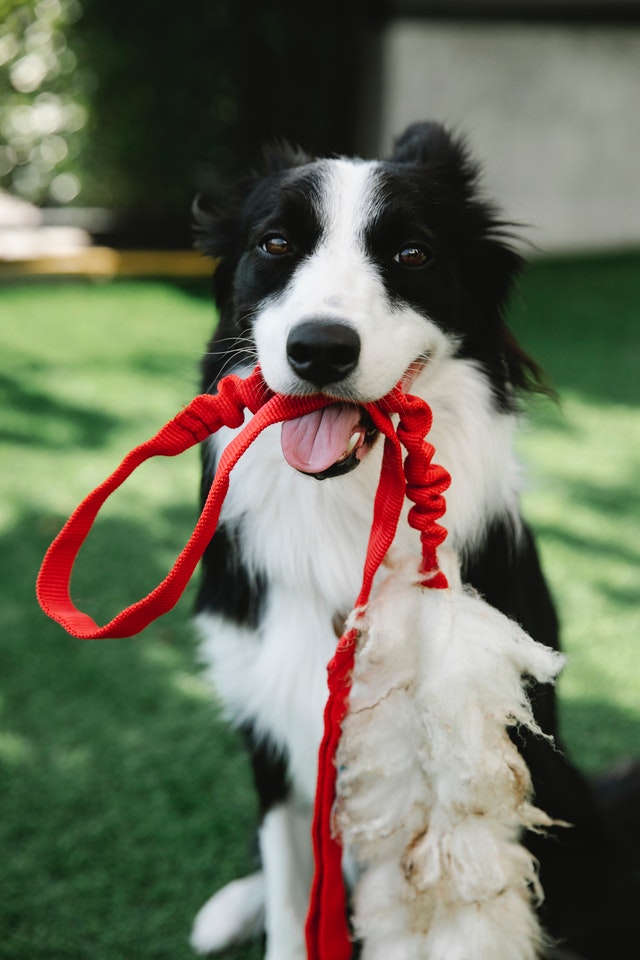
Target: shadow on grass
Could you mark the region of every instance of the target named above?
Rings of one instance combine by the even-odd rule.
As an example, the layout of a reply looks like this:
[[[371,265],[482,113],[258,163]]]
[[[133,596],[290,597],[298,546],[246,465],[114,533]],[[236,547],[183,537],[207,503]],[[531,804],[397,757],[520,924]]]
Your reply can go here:
[[[211,302],[213,312],[213,287],[214,263],[212,260],[211,265],[211,278],[184,279],[178,278],[167,282],[174,288],[189,297],[202,301]]]
[[[611,543],[595,543],[592,537],[579,535],[557,526],[538,521],[536,525],[536,533],[548,543],[556,543],[571,549],[585,558],[591,556],[594,569],[591,581],[599,590],[617,604],[632,609],[637,609],[640,603],[639,597],[640,585],[625,587],[613,584],[607,579],[607,563],[613,560],[622,562],[630,568],[637,570],[640,563],[638,556],[625,548]]]
[[[18,444],[58,449],[62,447],[95,449],[106,445],[113,430],[118,424],[117,418],[98,410],[89,409],[55,399],[52,395],[28,388],[16,378],[3,373],[0,377],[0,404],[5,411],[5,424],[0,430],[0,440]],[[15,426],[7,425],[16,414],[18,419]],[[26,425],[22,429],[21,421]]]
[[[601,404],[620,403],[636,406],[640,404],[640,329],[638,325],[638,305],[640,301],[640,251],[627,254],[567,257],[536,261],[525,272],[511,311],[513,325],[518,336],[548,373],[561,396],[564,390],[573,388]]]
[[[567,504],[578,504],[581,510],[587,509],[591,514],[591,523],[584,522],[584,530],[578,531],[565,522],[552,522],[539,519],[536,523],[536,534],[549,543],[554,543],[570,549],[590,564],[592,568],[590,579],[614,602],[633,609],[638,609],[640,602],[640,546],[637,539],[627,536],[621,541],[603,533],[603,528],[609,531],[611,521],[621,530],[625,530],[640,513],[640,491],[636,489],[624,478],[620,484],[603,485],[591,481],[587,473],[581,480],[574,480],[564,475],[561,481],[562,495]],[[612,565],[627,567],[635,582],[630,582],[628,587],[612,583],[610,577]]]
[[[191,597],[138,638],[86,643],[69,637],[38,610],[33,583],[43,554],[62,519],[31,513],[0,541],[4,595],[0,636],[0,880],[0,923],[3,960],[50,958],[117,960],[125,956],[143,960],[179,960],[193,957],[186,940],[194,913],[218,886],[253,867],[251,855],[255,811],[248,769],[238,738],[220,722],[195,666],[193,641],[188,624]],[[128,571],[140,566],[140,577],[154,583],[164,575],[163,560],[170,546],[141,523],[119,521],[105,524],[100,536],[103,556],[120,557],[120,564],[96,566],[83,577],[86,594],[103,593],[103,602],[115,608],[135,585]],[[252,948],[236,957],[257,957]]]
[[[572,729],[579,730],[581,743],[588,745],[588,756],[586,749],[573,759],[583,768],[588,767],[590,772],[599,772],[611,766],[612,753],[618,758],[616,762],[640,758],[640,715],[615,703],[615,691],[612,691],[612,699],[605,701],[601,699],[580,698],[563,701],[560,712],[561,730],[568,731]],[[637,744],[634,752],[629,751],[629,743]]]
[[[635,610],[640,606],[640,553],[624,545],[599,538],[597,530],[588,530],[582,535],[563,526],[538,520],[536,524],[536,534],[549,544],[555,543],[571,550],[592,564],[593,570],[589,580],[595,585],[615,603]],[[631,571],[636,571],[636,583],[625,587],[611,583],[608,577],[611,562],[622,564]],[[583,502],[587,499],[579,484],[576,493],[576,502]],[[628,516],[628,511],[620,511]]]

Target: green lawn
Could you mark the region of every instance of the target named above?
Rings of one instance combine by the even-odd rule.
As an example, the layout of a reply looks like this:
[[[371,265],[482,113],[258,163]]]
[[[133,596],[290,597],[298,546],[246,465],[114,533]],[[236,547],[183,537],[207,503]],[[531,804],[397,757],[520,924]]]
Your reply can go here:
[[[540,359],[561,395],[560,406],[537,402],[522,437],[521,448],[529,476],[524,508],[539,535],[545,567],[560,610],[564,644],[570,660],[559,685],[564,703],[563,728],[574,756],[583,767],[594,769],[640,751],[640,255],[605,259],[565,260],[537,264],[523,283],[521,300],[514,305],[514,326],[529,349]]]
[[[5,960],[178,960],[192,956],[186,941],[193,914],[214,888],[251,866],[254,804],[245,760],[237,740],[220,720],[199,676],[189,624],[194,585],[175,610],[136,639],[84,643],[70,638],[40,613],[32,593],[35,576],[46,547],[77,502],[112,470],[129,448],[151,434],[195,393],[198,381],[197,360],[213,324],[206,284],[113,282],[0,286],[2,373],[0,530],[3,598],[0,610],[0,956]],[[551,374],[563,398],[562,409],[537,401],[521,441],[522,457],[531,468],[525,510],[539,533],[545,564],[561,609],[569,666],[561,682],[564,733],[577,759],[591,770],[640,751],[640,673],[635,645],[640,631],[640,417],[640,256],[538,263],[528,274],[513,312],[520,337]],[[115,497],[82,556],[73,591],[81,604],[102,621],[161,579],[192,529],[196,516],[198,465],[195,451],[176,460],[155,462]],[[244,960],[261,955],[254,947],[234,954]]]

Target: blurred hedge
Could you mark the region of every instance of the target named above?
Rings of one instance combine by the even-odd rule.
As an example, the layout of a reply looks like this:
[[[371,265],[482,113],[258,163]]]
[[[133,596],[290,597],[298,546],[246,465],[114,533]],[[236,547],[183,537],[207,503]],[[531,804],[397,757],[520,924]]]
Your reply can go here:
[[[229,176],[253,162],[265,138],[291,138],[314,152],[352,152],[355,141],[355,115],[361,66],[368,29],[381,13],[382,3],[361,0],[345,3],[329,0],[315,7],[289,0],[256,3],[233,0],[198,0],[182,5],[155,0],[0,0],[0,185],[39,203],[67,203],[123,209],[148,220],[185,215],[195,191],[208,188],[219,174]]]
[[[78,0],[41,0],[27,3],[16,0],[0,0],[0,186],[29,200],[65,203],[74,200],[80,191],[79,159],[84,141],[91,75],[79,68],[76,54],[69,42],[75,21],[83,14]]]

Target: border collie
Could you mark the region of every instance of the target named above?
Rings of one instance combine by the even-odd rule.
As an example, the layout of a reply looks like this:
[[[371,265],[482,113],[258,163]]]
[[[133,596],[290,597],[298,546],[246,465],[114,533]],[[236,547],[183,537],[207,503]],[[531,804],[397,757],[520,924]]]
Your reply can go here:
[[[267,960],[304,960],[304,929],[312,872],[310,826],[326,689],[326,667],[360,587],[382,446],[359,404],[380,398],[398,383],[431,404],[436,461],[452,474],[445,519],[449,544],[461,557],[463,580],[545,646],[558,647],[556,616],[531,533],[519,511],[520,472],[511,447],[522,397],[542,386],[541,373],[505,325],[505,305],[522,261],[509,243],[506,225],[479,193],[478,172],[463,142],[435,122],[412,125],[397,141],[390,159],[376,162],[350,158],[315,159],[285,145],[268,152],[263,172],[238,185],[215,212],[196,209],[200,248],[219,260],[213,283],[220,321],[203,363],[203,390],[214,391],[219,378],[232,370],[246,374],[258,361],[270,389],[286,394],[326,393],[336,404],[292,428],[265,430],[236,467],[219,527],[205,554],[196,617],[207,670],[229,718],[247,739],[259,800],[261,870],[215,893],[196,917],[191,943],[199,953],[216,952],[265,931]],[[566,949],[590,960],[640,956],[623,911],[625,890],[588,787],[558,748],[553,689],[540,685],[533,697],[536,720],[556,741],[513,733],[532,774],[536,804],[553,818],[573,826],[523,838],[537,859],[545,898],[541,910],[543,926]],[[219,453],[232,434],[227,429],[203,445],[203,497],[210,486]],[[414,551],[413,534],[398,533],[397,549]]]

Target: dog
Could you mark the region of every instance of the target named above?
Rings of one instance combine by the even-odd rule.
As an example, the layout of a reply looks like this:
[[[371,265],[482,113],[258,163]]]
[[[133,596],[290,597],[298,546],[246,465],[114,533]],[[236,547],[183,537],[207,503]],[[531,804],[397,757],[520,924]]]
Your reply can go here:
[[[523,264],[506,223],[481,193],[479,170],[462,138],[436,122],[413,124],[398,138],[388,159],[314,158],[284,143],[267,150],[262,170],[236,185],[215,209],[196,204],[197,246],[218,261],[213,280],[219,323],[202,363],[203,391],[214,392],[221,376],[233,371],[245,376],[258,362],[269,389],[284,394],[328,394],[336,404],[293,425],[266,430],[236,466],[220,523],[203,559],[195,619],[205,668],[230,721],[241,731],[248,747],[259,801],[261,870],[220,890],[203,906],[193,926],[192,945],[198,953],[214,953],[265,932],[267,960],[304,960],[304,924],[313,872],[310,828],[327,686],[326,668],[359,590],[381,458],[381,441],[360,405],[381,398],[396,385],[427,400],[434,412],[430,441],[452,478],[444,519],[449,543],[460,558],[463,580],[543,644],[558,649],[558,621],[533,538],[519,508],[520,470],[512,448],[522,404],[530,393],[546,389],[540,368],[518,343],[504,320],[508,299]],[[537,860],[545,900],[538,910],[551,944],[548,955],[613,960],[640,956],[640,944],[631,923],[630,884],[611,844],[592,791],[560,747],[553,688],[541,684],[531,695],[538,724],[555,742],[514,730],[513,737],[531,772],[536,803],[554,819],[571,825],[522,838]],[[233,433],[224,429],[203,445],[202,497],[207,495],[221,450]],[[416,553],[415,534],[399,531],[394,549]]]

